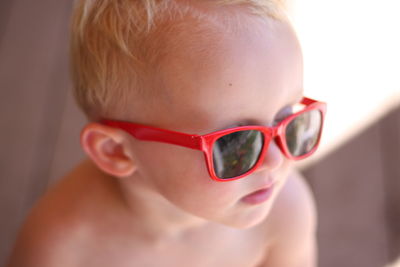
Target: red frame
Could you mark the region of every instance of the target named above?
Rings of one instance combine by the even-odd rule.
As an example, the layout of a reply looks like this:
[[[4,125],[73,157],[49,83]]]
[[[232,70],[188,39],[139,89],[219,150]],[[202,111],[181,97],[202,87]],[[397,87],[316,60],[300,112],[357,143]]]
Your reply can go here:
[[[183,133],[134,123],[121,121],[109,120],[105,119],[100,121],[102,124],[117,128],[123,129],[137,139],[145,141],[153,141],[173,144],[193,149],[199,150],[204,152],[206,162],[209,174],[213,180],[220,181],[230,181],[239,179],[250,174],[256,170],[262,163],[271,140],[275,138],[277,144],[282,152],[288,159],[295,160],[299,160],[307,157],[314,153],[318,146],[320,141],[321,131],[315,146],[308,154],[296,157],[290,154],[289,150],[286,144],[286,139],[284,131],[287,126],[294,118],[303,113],[312,110],[320,110],[322,117],[321,129],[323,129],[324,119],[326,111],[326,104],[309,98],[304,97],[300,103],[305,105],[304,109],[287,117],[277,125],[272,127],[260,126],[243,126],[226,129],[203,135],[191,134]],[[264,135],[264,142],[262,151],[258,160],[254,167],[247,172],[237,177],[222,179],[215,174],[212,157],[213,145],[216,140],[222,136],[241,130],[260,130]]]

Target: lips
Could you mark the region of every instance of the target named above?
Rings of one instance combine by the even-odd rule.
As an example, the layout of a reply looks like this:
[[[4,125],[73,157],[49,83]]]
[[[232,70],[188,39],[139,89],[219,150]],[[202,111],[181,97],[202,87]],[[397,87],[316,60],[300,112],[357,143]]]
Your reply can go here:
[[[268,200],[272,195],[274,187],[272,184],[271,186],[260,190],[258,190],[252,193],[247,195],[241,199],[241,201],[247,204],[255,205],[260,204]]]

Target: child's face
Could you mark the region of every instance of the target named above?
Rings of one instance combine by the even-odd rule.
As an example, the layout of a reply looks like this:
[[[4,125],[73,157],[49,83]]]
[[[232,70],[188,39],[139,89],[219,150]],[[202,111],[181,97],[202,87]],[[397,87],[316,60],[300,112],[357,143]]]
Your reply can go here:
[[[297,40],[290,26],[285,23],[270,20],[268,25],[259,21],[250,23],[248,28],[253,30],[240,30],[234,33],[224,33],[192,36],[189,24],[188,31],[175,37],[174,42],[180,44],[180,48],[170,51],[161,68],[160,88],[155,100],[143,102],[135,116],[134,122],[192,134],[204,134],[230,127],[242,125],[271,125],[290,114],[290,107],[302,99],[302,56]],[[189,213],[205,219],[240,228],[252,226],[263,220],[268,213],[289,172],[290,162],[282,154],[274,142],[271,143],[262,167],[250,175],[238,180],[226,182],[216,182],[209,177],[202,152],[169,144],[141,141],[132,139],[132,145],[138,160],[140,181],[160,194],[173,204]],[[267,201],[257,204],[250,204],[243,201],[243,197],[274,183],[273,194]]]

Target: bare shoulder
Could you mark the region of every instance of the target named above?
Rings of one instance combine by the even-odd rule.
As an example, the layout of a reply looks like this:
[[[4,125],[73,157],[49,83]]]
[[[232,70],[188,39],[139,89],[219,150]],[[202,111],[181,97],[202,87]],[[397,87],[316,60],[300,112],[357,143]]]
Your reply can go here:
[[[42,206],[37,206],[32,211],[22,227],[16,242],[9,264],[10,267],[23,266],[40,266],[44,267],[49,266],[75,266],[72,261],[78,256],[72,253],[72,250],[79,251],[79,225],[78,223],[73,221],[67,216],[60,214],[60,212],[48,209]]]
[[[46,214],[40,211],[36,211],[30,214],[20,232],[11,257],[9,263],[8,267],[26,266],[33,267],[40,266],[44,267],[49,266],[78,266],[74,263],[79,255],[72,251],[79,252],[79,231],[72,223],[67,221],[63,217],[55,218],[49,214]]]
[[[66,177],[41,198],[33,208],[27,217],[20,231],[9,262],[9,267],[25,266],[29,267],[66,266],[79,266],[78,261],[82,253],[84,253],[86,236],[91,232],[84,210],[85,209],[82,196],[79,192],[79,184],[76,184],[71,177]]]
[[[315,266],[316,258],[316,232],[317,220],[315,202],[310,189],[303,177],[298,171],[294,170],[288,178],[287,182],[282,189],[270,214],[269,229],[269,233],[274,237],[268,260],[268,266],[289,266],[294,267],[298,266],[307,267]]]

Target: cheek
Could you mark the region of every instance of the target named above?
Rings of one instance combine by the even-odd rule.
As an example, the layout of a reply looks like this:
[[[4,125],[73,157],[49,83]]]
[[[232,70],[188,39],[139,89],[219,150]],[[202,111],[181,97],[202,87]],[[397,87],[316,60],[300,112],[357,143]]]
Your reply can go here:
[[[208,174],[204,159],[203,152],[174,145],[159,143],[142,142],[137,148],[139,164],[140,171],[157,185],[162,186],[167,186],[170,184],[177,184],[191,181],[196,179],[200,181],[208,178]],[[197,179],[193,177],[197,175]]]
[[[140,155],[140,171],[145,179],[151,183],[152,188],[162,195],[169,201],[175,205],[193,214],[203,217],[214,217],[220,212],[233,204],[239,195],[237,183],[227,182],[228,183],[216,182],[210,178],[206,165],[203,152],[167,144],[151,143],[141,144]]]
[[[284,159],[282,166],[281,166],[279,171],[279,175],[280,181],[281,179],[283,183],[285,182],[289,174],[293,169],[294,162],[285,158]]]

